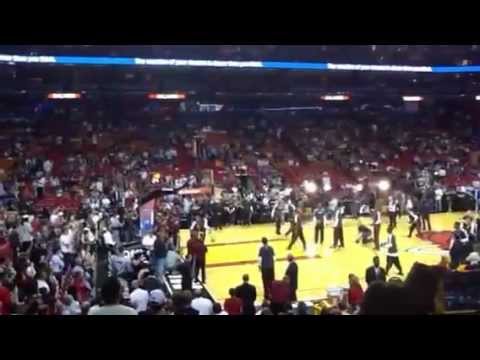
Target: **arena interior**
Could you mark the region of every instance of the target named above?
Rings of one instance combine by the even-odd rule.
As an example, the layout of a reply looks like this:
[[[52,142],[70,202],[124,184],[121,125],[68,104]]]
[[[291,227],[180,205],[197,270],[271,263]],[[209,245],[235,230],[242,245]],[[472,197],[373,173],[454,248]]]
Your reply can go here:
[[[479,202],[480,180],[480,65],[479,45],[424,45],[288,46],[284,45],[24,46],[0,46],[0,314],[9,315],[376,315],[475,314],[480,308]]]

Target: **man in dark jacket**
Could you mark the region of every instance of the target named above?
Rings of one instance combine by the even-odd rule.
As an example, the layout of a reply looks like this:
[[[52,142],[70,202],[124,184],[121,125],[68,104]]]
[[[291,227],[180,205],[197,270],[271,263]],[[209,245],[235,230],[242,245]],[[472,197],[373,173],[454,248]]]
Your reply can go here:
[[[383,269],[380,265],[380,258],[376,255],[373,259],[373,266],[371,266],[367,268],[365,277],[368,285],[375,281],[380,281],[385,282],[386,280],[386,274],[385,269]]]
[[[249,284],[249,277],[246,273],[242,278],[243,284],[239,286],[235,289],[236,296],[242,300],[243,315],[255,315],[255,302],[257,294],[256,293],[256,289],[254,285]]]
[[[298,286],[298,267],[292,254],[287,255],[287,259],[289,263],[284,276],[288,276],[289,279],[291,292],[290,301],[295,302],[297,301],[297,297],[296,293]]]
[[[388,276],[389,271],[393,264],[397,268],[399,276],[402,276],[403,274],[402,268],[400,262],[398,249],[395,235],[393,234],[393,230],[390,226],[387,230],[388,235],[387,236],[387,241],[385,245],[387,249],[387,258],[386,275]]]

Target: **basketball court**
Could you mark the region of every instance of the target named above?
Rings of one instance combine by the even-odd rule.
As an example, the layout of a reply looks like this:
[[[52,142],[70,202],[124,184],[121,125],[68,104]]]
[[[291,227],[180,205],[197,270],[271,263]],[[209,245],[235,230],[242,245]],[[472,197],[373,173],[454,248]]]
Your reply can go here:
[[[232,226],[219,230],[212,231],[207,237],[206,242],[208,246],[207,261],[207,281],[206,286],[215,298],[220,301],[228,297],[229,288],[239,286],[243,274],[249,274],[251,283],[257,287],[257,302],[263,298],[263,289],[257,256],[261,237],[267,237],[276,254],[275,274],[277,279],[283,277],[287,264],[288,245],[290,237],[275,235],[275,224],[259,224],[248,226]],[[363,245],[355,243],[358,223],[356,219],[344,219],[344,227],[345,249],[332,250],[333,232],[331,227],[325,227],[325,241],[322,247],[314,245],[314,221],[304,225],[304,232],[308,250],[304,253],[300,240],[295,244],[292,250],[299,268],[299,287],[297,294],[299,300],[313,300],[325,297],[328,287],[348,286],[348,274],[355,273],[364,283],[365,269],[372,264],[372,257],[377,253],[373,248],[373,244]],[[416,238],[414,233],[411,239],[407,237],[409,226],[407,216],[398,219],[398,225],[394,232],[397,237],[400,259],[404,273],[407,274],[415,261],[427,264],[437,264],[443,252],[439,246],[429,241]],[[458,213],[431,214],[432,231],[449,230],[453,228],[453,223],[464,214]],[[388,220],[384,216],[380,236],[381,243],[385,241]],[[185,245],[189,235],[189,230],[181,230],[181,244]],[[382,268],[386,266],[386,252],[382,249],[379,253]],[[289,224],[283,224],[282,235],[288,230]],[[394,266],[388,276],[398,275]],[[369,224],[368,220],[363,223]]]

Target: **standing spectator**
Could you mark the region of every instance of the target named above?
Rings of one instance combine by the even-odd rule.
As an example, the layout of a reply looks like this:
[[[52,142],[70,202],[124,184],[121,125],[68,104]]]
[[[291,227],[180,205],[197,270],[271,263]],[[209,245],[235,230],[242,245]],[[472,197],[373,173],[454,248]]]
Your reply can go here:
[[[298,266],[292,254],[287,255],[287,259],[289,263],[284,276],[288,276],[291,290],[290,301],[295,302],[297,301],[297,297],[296,293],[298,286]]]
[[[61,236],[59,240],[61,251],[63,255],[63,259],[66,267],[68,269],[74,266],[75,255],[74,236],[73,231],[69,227],[65,227]]]
[[[28,216],[26,216],[22,218],[21,223],[17,228],[17,230],[16,230],[18,234],[20,246],[20,252],[27,252],[30,250],[33,240],[33,230],[29,221]]]
[[[182,277],[181,286],[182,284],[182,289],[183,291],[192,289],[192,262],[191,255],[187,255],[184,261],[179,264],[177,268]]]
[[[0,258],[4,259],[5,261],[9,262],[13,261],[13,250],[9,240],[6,235],[6,233],[2,230],[0,230]]]
[[[286,276],[281,280],[274,280],[271,285],[271,303],[270,307],[274,315],[285,312],[290,304],[291,290],[289,282],[289,278]]]
[[[255,310],[256,290],[255,286],[249,284],[249,276],[250,275],[246,274],[242,276],[243,284],[238,286],[235,290],[236,296],[242,300],[242,304],[243,315],[255,315]]]
[[[167,253],[167,246],[163,234],[159,234],[156,239],[154,243],[153,252],[153,264],[155,273],[158,278],[160,278],[163,276],[165,269],[165,265]]]
[[[60,249],[57,249],[57,250],[50,259],[50,260],[49,264],[53,274],[57,280],[57,281],[61,282],[62,276],[65,266],[65,264],[63,260],[63,255]]]
[[[275,255],[274,251],[272,247],[268,245],[268,240],[264,237],[262,240],[262,246],[259,251],[259,267],[262,275],[262,279],[264,291],[264,298],[269,300],[270,296],[270,290],[272,282],[275,278],[274,269]]]
[[[235,289],[231,288],[229,291],[230,298],[226,299],[224,303],[224,308],[228,315],[241,315],[242,313],[242,300],[238,297],[237,297]]]
[[[367,268],[365,278],[368,286],[375,281],[380,281],[385,282],[386,280],[386,273],[384,268],[380,267],[380,258],[376,255],[373,259],[373,265]]]
[[[104,283],[101,290],[101,295],[103,302],[103,306],[94,306],[89,310],[88,315],[137,315],[137,311],[131,308],[120,304],[121,294],[122,290],[120,282],[116,278],[110,277]]]
[[[350,313],[357,314],[360,310],[360,306],[362,302],[363,298],[363,290],[359,282],[358,277],[353,274],[349,274],[349,287],[347,297],[348,304],[350,308]]]
[[[205,272],[206,263],[205,265],[206,254],[208,250],[204,242],[204,238],[198,236],[196,231],[192,231],[192,235],[191,239],[187,242],[187,246],[188,254],[191,255],[193,263],[193,270],[194,276],[196,281],[199,282],[199,274],[201,271],[202,277],[202,282],[205,283],[206,281],[206,276]]]
[[[177,269],[177,268],[181,261],[181,257],[179,253],[171,243],[167,252],[166,258],[165,269],[167,273],[170,273]]]

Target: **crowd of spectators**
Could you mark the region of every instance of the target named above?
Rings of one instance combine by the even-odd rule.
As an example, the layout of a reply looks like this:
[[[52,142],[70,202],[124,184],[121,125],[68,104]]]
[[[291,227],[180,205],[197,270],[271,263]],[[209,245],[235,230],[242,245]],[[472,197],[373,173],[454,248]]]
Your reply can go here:
[[[463,134],[438,132],[428,128],[413,135],[404,127],[383,122],[357,123],[353,126],[345,121],[300,121],[296,119],[274,125],[268,120],[244,122],[233,127],[196,125],[178,129],[161,127],[156,124],[122,124],[81,122],[68,128],[49,125],[17,128],[6,131],[1,140],[2,166],[0,193],[0,252],[2,313],[43,314],[134,313],[122,306],[131,305],[137,313],[176,314],[253,312],[252,290],[245,276],[243,285],[231,290],[229,299],[222,307],[195,290],[192,298],[191,278],[184,287],[185,291],[169,299],[162,279],[165,272],[179,271],[185,278],[191,277],[189,258],[180,257],[179,231],[183,220],[188,227],[196,215],[206,215],[219,227],[222,223],[212,215],[216,203],[228,214],[231,208],[253,209],[252,203],[264,205],[268,215],[270,207],[287,187],[291,187],[288,196],[296,203],[307,197],[298,178],[291,178],[282,165],[299,170],[316,163],[323,176],[330,176],[335,189],[335,173],[358,184],[359,177],[385,173],[397,169],[406,182],[419,179],[422,170],[433,176],[432,186],[451,175],[465,179],[478,169],[469,165],[468,156],[473,150]],[[143,197],[157,187],[182,188],[212,187],[212,177],[202,176],[205,169],[212,169],[215,185],[225,190],[222,196],[207,195],[195,198],[172,193],[156,203],[154,229],[147,234],[140,234],[139,212]],[[362,312],[360,304],[365,296],[356,276],[351,274],[347,311],[353,313]],[[285,285],[281,280],[275,285],[280,299],[261,309],[261,313],[284,313]],[[150,254],[126,252],[128,244],[141,241],[150,249]],[[248,218],[226,217],[223,223],[248,223]],[[104,264],[107,270],[101,275],[98,264]],[[102,289],[97,288],[99,277],[104,280]],[[299,304],[295,311],[304,312],[304,304]]]

